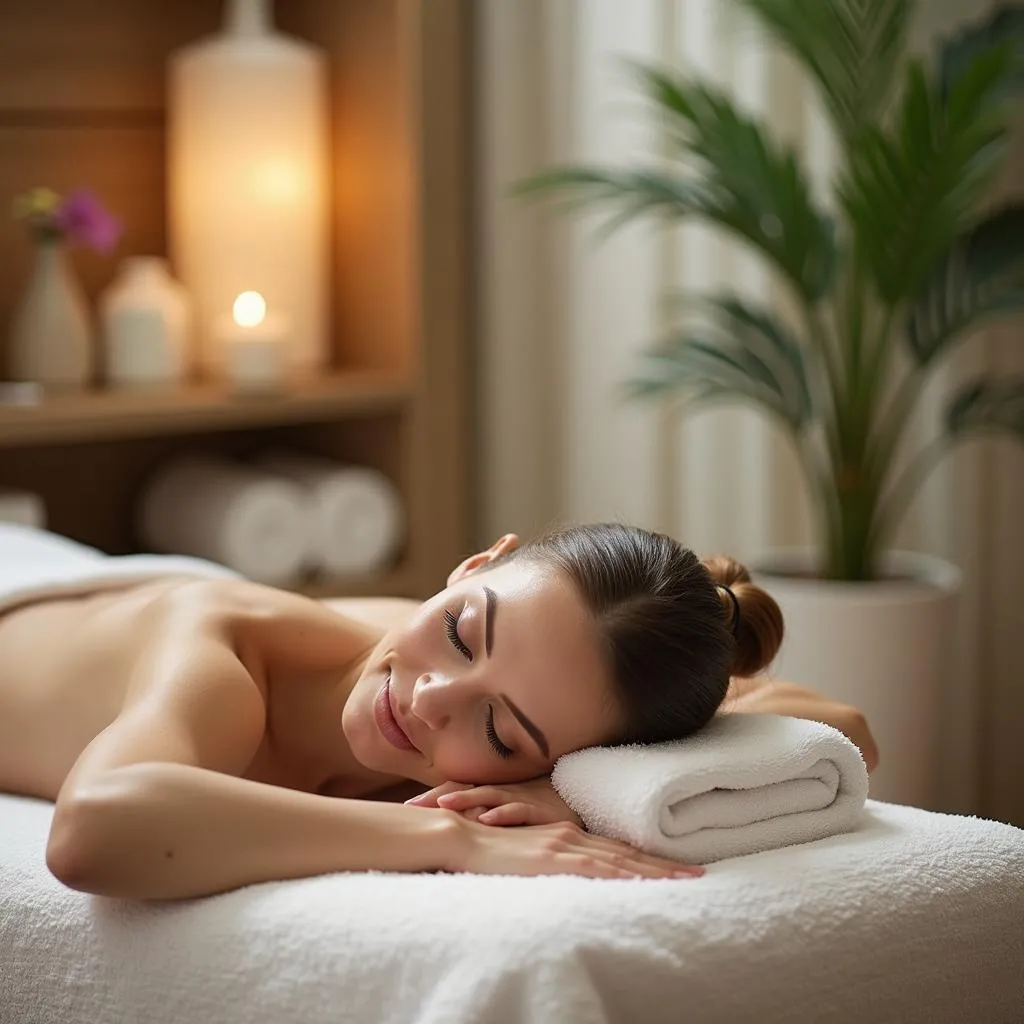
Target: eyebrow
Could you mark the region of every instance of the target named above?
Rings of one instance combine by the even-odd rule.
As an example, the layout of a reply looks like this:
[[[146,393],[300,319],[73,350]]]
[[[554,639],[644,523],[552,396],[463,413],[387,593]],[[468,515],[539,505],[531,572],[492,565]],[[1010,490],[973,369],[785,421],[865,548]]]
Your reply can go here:
[[[538,746],[545,758],[550,758],[550,752],[548,742],[543,733],[515,704],[507,695],[499,694],[501,699]]]
[[[486,601],[485,620],[485,649],[487,657],[490,657],[493,646],[494,623],[498,601],[496,593],[490,587],[484,586],[483,589]]]

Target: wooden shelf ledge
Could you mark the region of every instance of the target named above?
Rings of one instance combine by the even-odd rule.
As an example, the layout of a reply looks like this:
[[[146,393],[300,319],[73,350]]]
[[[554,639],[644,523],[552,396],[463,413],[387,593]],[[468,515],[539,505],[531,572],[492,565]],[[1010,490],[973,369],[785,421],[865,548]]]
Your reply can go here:
[[[348,371],[293,382],[277,393],[265,395],[236,395],[224,384],[198,384],[166,389],[147,388],[85,391],[77,393],[46,395],[34,404],[0,404],[0,448],[165,435],[176,435],[326,421],[338,418],[402,409],[412,395],[412,385],[404,375],[375,371]]]

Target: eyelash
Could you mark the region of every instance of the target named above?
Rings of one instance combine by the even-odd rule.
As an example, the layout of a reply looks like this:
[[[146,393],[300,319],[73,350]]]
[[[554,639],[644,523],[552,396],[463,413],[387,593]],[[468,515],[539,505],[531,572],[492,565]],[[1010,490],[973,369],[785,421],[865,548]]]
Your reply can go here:
[[[515,752],[503,744],[497,736],[494,726],[494,714],[493,707],[488,710],[488,718],[486,728],[487,737],[490,745],[496,754],[504,759],[511,758]]]
[[[444,611],[445,629],[449,640],[459,653],[469,661],[473,660],[472,652],[459,636],[457,628],[459,618],[449,608]],[[493,750],[500,758],[507,759],[514,756],[514,751],[501,742],[497,735],[494,725],[494,713],[493,708],[489,708],[486,726],[486,733],[489,744]]]
[[[445,627],[448,638],[451,643],[461,655],[469,661],[473,660],[472,652],[459,636],[457,629],[458,619],[452,611],[446,609],[444,613]]]

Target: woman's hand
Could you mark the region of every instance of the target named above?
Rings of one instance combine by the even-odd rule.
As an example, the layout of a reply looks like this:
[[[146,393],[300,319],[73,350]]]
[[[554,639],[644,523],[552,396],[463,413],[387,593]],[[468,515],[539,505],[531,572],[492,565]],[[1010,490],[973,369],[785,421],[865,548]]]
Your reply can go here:
[[[446,783],[406,802],[413,806],[436,807],[456,812],[467,818],[491,826],[532,826],[569,822],[582,827],[583,821],[564,803],[553,787],[547,776],[526,782],[501,785],[475,786],[458,783]]]
[[[696,878],[704,874],[704,867],[687,865],[647,854],[616,840],[590,835],[571,822],[565,821],[555,824],[508,829],[492,828],[473,821],[455,819],[463,827],[448,870],[460,872],[533,876],[567,874],[599,878]]]

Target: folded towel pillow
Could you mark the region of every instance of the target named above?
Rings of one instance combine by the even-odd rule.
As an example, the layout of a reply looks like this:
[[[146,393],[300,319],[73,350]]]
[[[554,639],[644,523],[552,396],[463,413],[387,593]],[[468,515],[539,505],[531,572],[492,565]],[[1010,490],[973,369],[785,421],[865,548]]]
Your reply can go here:
[[[659,744],[589,748],[560,757],[551,776],[554,788],[592,833],[624,840],[650,853],[690,863],[704,863],[807,842],[854,830],[860,824],[868,791],[868,772],[858,749],[842,732],[823,724],[784,716],[730,713],[717,716],[702,731],[684,740]]]

